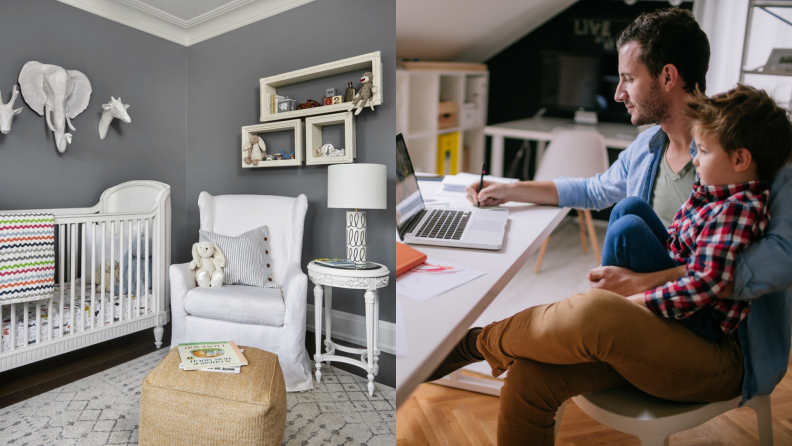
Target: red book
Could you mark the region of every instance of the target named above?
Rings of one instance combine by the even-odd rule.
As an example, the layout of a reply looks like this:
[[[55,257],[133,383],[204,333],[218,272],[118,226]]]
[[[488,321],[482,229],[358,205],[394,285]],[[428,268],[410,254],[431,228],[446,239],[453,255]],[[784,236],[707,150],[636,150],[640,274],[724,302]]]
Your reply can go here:
[[[427,258],[425,254],[413,248],[399,242],[396,242],[396,275],[397,277],[417,266],[425,262]]]

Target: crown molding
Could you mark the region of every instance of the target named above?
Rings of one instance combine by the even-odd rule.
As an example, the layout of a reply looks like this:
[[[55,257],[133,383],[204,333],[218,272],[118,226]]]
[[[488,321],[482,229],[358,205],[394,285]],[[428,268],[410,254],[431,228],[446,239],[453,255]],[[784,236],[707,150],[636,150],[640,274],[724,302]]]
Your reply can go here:
[[[120,0],[116,1],[100,0],[57,0],[69,5],[179,44],[185,46],[189,46],[294,8],[314,0],[236,0],[188,20],[184,20],[137,0]]]

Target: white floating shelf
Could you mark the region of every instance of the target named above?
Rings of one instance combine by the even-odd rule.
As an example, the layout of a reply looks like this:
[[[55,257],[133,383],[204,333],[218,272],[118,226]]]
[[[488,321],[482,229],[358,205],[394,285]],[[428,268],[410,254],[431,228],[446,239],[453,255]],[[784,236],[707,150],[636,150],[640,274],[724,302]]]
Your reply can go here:
[[[288,166],[301,165],[303,160],[303,136],[304,126],[302,120],[296,119],[294,120],[255,125],[242,127],[241,131],[242,141],[242,152],[246,149],[252,136],[264,133],[268,133],[291,130],[294,132],[294,159],[287,159],[267,161],[265,160],[259,161],[258,166],[247,164],[242,159],[242,168],[249,168],[279,167]],[[267,153],[272,154],[275,152],[269,147],[267,147]]]
[[[269,77],[260,79],[260,100],[261,122],[289,119],[328,113],[347,111],[352,103],[345,103],[311,108],[280,113],[270,113],[270,105],[268,101],[269,95],[277,95],[277,88],[287,85],[356,70],[371,71],[373,75],[372,84],[378,88],[372,99],[372,103],[376,106],[382,104],[383,89],[381,53],[378,51],[366,54]]]
[[[356,138],[355,121],[352,113],[340,113],[336,114],[306,118],[305,122],[306,126],[306,164],[322,164],[345,163],[352,163],[356,155]],[[344,133],[345,139],[344,146],[345,156],[329,157],[316,156],[316,150],[323,145],[322,138],[322,127],[329,125],[338,125],[340,124],[344,125]]]

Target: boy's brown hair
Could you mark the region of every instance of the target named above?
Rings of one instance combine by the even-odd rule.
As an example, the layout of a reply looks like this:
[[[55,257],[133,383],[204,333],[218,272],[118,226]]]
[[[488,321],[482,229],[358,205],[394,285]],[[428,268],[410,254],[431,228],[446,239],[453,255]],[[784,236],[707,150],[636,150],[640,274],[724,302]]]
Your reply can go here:
[[[728,154],[740,148],[745,148],[750,152],[757,167],[757,173],[762,180],[770,181],[775,175],[792,157],[792,124],[789,112],[778,105],[765,91],[737,83],[736,89],[709,98],[698,92],[687,99],[683,114],[692,121],[692,125],[705,134],[716,136],[720,144]]]

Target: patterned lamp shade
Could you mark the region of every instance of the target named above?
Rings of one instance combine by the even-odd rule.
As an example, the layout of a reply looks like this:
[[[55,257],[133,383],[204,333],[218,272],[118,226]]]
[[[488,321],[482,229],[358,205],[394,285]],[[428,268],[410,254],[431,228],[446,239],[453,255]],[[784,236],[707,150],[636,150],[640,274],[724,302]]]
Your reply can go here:
[[[347,259],[360,263],[367,262],[367,254],[366,213],[356,209],[387,209],[386,180],[386,166],[378,164],[358,164],[336,164],[328,167],[328,208],[355,208],[355,211],[347,211],[346,222]]]

